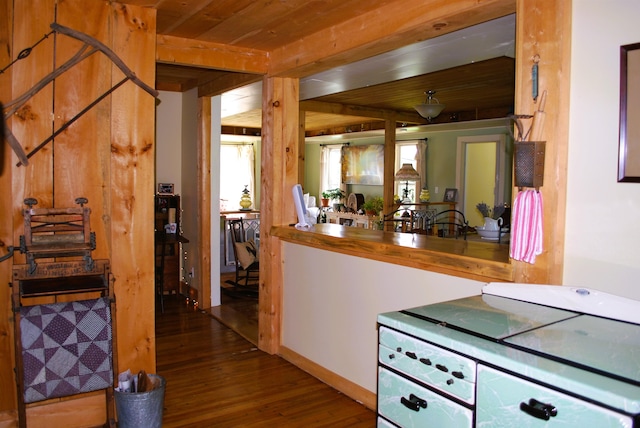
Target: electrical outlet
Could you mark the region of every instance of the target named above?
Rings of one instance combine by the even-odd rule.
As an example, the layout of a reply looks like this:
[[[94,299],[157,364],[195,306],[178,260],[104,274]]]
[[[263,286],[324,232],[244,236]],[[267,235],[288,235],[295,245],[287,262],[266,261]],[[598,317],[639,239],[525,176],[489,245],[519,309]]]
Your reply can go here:
[[[436,185],[434,190],[435,194],[438,194],[439,192],[439,187],[437,186]]]

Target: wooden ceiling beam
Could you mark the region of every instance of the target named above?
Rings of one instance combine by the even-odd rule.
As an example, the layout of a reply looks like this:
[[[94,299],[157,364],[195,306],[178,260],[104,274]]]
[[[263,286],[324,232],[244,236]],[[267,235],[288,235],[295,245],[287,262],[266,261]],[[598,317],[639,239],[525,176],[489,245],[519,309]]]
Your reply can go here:
[[[270,52],[269,74],[276,76],[303,77],[366,58],[474,25],[514,13],[516,9],[516,0],[458,0],[454,2],[437,0],[410,2],[403,0],[397,0],[375,10],[364,13],[352,19],[331,25],[321,31],[274,50]]]
[[[156,62],[161,63],[199,67],[229,71],[249,73],[264,75],[268,72],[269,53],[265,51],[215,43],[164,35],[158,35],[156,43]]]
[[[262,76],[260,75],[243,73],[228,73],[223,76],[218,77],[210,81],[198,85],[198,97],[207,96],[216,96],[228,91],[242,87],[256,82],[262,80]]]
[[[413,114],[393,111],[393,110],[378,109],[355,105],[348,105],[337,103],[332,103],[309,100],[300,102],[300,110],[312,112],[323,113],[347,116],[357,116],[385,120],[394,117],[397,122],[402,122],[416,124],[425,122],[417,113]]]
[[[183,92],[190,89],[190,88],[185,87],[185,85],[181,83],[175,83],[163,82],[157,81],[155,89],[159,91],[179,92]]]

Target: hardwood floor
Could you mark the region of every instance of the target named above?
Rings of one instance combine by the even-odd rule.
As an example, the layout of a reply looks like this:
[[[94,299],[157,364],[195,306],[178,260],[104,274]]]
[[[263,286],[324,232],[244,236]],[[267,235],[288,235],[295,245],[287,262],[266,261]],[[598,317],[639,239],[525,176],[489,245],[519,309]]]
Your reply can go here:
[[[257,346],[258,340],[258,303],[257,296],[245,295],[241,293],[235,293],[231,289],[228,293],[224,292],[221,293],[221,305],[209,309],[209,314],[222,323],[233,330],[252,343]],[[225,281],[235,279],[234,273],[221,274],[221,287],[228,287]]]
[[[156,314],[157,372],[166,379],[163,424],[165,428],[182,427],[375,427],[375,413],[323,383],[279,357],[262,352],[242,336],[224,325],[204,311],[189,309],[182,300],[167,298],[165,302],[165,314]]]

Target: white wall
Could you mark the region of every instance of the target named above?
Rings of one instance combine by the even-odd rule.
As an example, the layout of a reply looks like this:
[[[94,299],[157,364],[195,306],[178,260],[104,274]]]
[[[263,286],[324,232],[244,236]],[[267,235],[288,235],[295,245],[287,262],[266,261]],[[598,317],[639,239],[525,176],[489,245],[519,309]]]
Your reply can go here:
[[[640,26],[638,22],[640,3],[636,0],[573,0],[573,9],[570,117],[570,132],[564,278],[564,285],[580,285],[640,300],[640,259],[637,248],[640,243],[640,183],[617,183],[617,164],[619,119],[620,45],[640,42]]]
[[[155,171],[156,179],[156,190],[157,188],[157,183],[173,183],[175,194],[181,194],[181,174],[180,167],[182,155],[182,93],[173,92],[159,91],[159,98],[161,102],[156,106],[156,167]]]
[[[195,267],[199,259],[198,244],[199,240],[197,223],[199,196],[197,192],[198,168],[197,150],[199,125],[198,120],[198,106],[197,87],[183,93],[180,118],[175,118],[176,121],[180,121],[182,130],[180,144],[182,155],[180,164],[181,176],[181,205],[182,233],[190,242],[182,245],[183,257],[181,261],[182,271],[181,278],[194,288],[199,289],[199,295],[202,295],[201,274]],[[193,267],[194,276],[189,276]]]
[[[284,242],[283,247],[284,266],[283,319],[282,341],[283,345],[308,359],[372,392],[376,392],[377,336],[377,314],[385,312],[394,311],[457,298],[480,294],[483,283],[479,282],[327,251]]]

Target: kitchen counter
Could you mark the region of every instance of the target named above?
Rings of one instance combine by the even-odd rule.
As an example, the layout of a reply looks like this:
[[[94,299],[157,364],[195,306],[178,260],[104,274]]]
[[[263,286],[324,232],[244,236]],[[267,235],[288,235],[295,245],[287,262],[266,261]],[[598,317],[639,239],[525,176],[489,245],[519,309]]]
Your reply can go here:
[[[509,260],[509,245],[447,238],[405,233],[387,232],[329,224],[316,224],[312,230],[299,230],[292,226],[274,226],[271,231],[272,235],[286,241],[325,250],[446,274],[485,282],[498,281],[513,281],[514,273]]]

